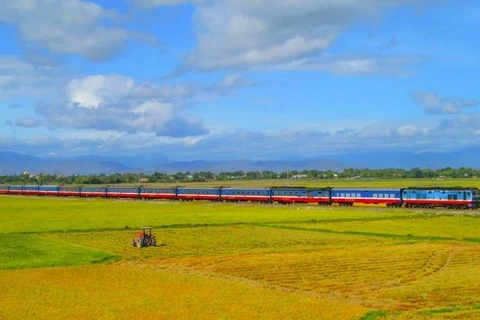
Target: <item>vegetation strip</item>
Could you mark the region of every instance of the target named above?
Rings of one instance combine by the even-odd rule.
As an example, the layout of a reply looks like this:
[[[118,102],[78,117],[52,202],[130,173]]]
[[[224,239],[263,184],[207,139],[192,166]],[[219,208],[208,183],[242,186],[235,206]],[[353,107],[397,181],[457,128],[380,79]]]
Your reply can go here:
[[[276,221],[266,221],[264,222],[246,222],[224,223],[213,223],[183,224],[161,225],[152,225],[153,228],[158,229],[196,228],[213,227],[238,226],[268,226],[276,223]],[[282,224],[309,223],[316,224],[324,223],[345,222],[375,221],[390,220],[411,219],[411,216],[396,216],[394,217],[381,217],[361,218],[320,220],[316,219],[306,220],[302,220],[282,221]],[[80,229],[57,230],[39,231],[26,231],[12,232],[7,234],[39,234],[62,233],[94,232],[130,231],[137,229],[133,227],[125,226],[126,227],[112,228]],[[428,216],[427,218],[434,218],[438,216]]]
[[[440,314],[447,313],[451,313],[461,311],[476,310],[480,310],[480,304],[475,304],[469,307],[462,307],[458,306],[446,307],[438,309],[423,310],[416,313],[416,314],[423,315]]]
[[[480,242],[480,239],[472,238],[457,239],[450,237],[428,236],[422,236],[404,235],[394,234],[374,233],[370,232],[350,231],[338,231],[327,229],[315,229],[296,227],[277,225],[262,225],[262,227],[273,228],[302,231],[310,232],[314,232],[349,235],[364,236],[380,237],[394,239],[407,239],[425,241],[425,240],[432,241],[455,241],[476,242]]]

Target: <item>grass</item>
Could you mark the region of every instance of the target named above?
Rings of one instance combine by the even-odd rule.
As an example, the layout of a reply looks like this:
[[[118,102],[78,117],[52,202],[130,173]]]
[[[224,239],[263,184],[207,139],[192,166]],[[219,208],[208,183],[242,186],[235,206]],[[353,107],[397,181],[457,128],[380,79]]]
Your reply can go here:
[[[202,319],[220,318],[231,319],[413,319],[477,319],[480,315],[480,220],[474,211],[388,209],[384,207],[322,207],[310,205],[287,206],[250,204],[234,204],[104,200],[27,197],[6,197],[0,197],[0,301],[0,319],[49,318],[75,319],[84,318],[111,319],[151,318]],[[130,242],[135,233],[134,227],[147,224],[155,226],[154,232],[162,246],[141,249],[131,247]]]
[[[322,229],[343,232],[356,232],[364,234],[370,233],[376,235],[395,235],[413,237],[429,237],[433,238],[437,237],[441,237],[459,240],[464,240],[480,242],[480,216],[442,216],[432,215],[434,216],[413,217],[409,219],[381,220],[366,221],[344,222],[306,223],[292,224],[291,226],[298,228]]]
[[[65,241],[57,241],[43,238],[37,235],[0,234],[0,265],[0,269],[44,268],[49,267],[68,266],[88,264],[104,263],[119,258],[119,256],[106,253],[102,251],[88,248],[84,248]]]
[[[49,239],[56,239],[73,243],[83,247],[89,247],[101,250],[106,250],[129,260],[140,259],[181,257],[189,256],[198,257],[225,255],[294,252],[300,251],[304,252],[322,250],[329,250],[341,248],[356,248],[384,246],[409,242],[402,239],[398,240],[387,239],[380,237],[346,237],[342,235],[323,233],[311,233],[302,231],[275,229],[253,226],[232,225],[219,227],[177,228],[170,228],[154,230],[158,241],[167,245],[143,250],[130,246],[130,242],[134,233],[130,231],[63,233],[55,233],[43,235]]]
[[[125,230],[126,227],[135,228],[146,225],[158,227],[168,226],[215,225],[238,224],[259,224],[296,221],[325,220],[401,217],[409,214],[401,210],[383,208],[379,210],[351,209],[300,205],[296,206],[266,205],[245,203],[235,204],[200,202],[187,203],[164,201],[126,201],[107,199],[46,198],[38,197],[18,197],[0,196],[1,228],[0,233],[57,232],[100,230]]]

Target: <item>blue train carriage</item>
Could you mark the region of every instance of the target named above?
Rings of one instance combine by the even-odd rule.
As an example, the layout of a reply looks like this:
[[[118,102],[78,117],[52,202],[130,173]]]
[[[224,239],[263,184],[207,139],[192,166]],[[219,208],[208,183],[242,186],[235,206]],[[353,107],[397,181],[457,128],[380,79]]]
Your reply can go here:
[[[59,188],[58,195],[61,196],[72,197],[72,196],[76,197],[80,197],[81,195],[81,188],[79,187],[74,187],[60,186]]]
[[[141,187],[140,190],[139,194],[140,198],[145,199],[166,199],[175,200],[177,196],[177,188],[152,188],[146,187],[148,188]]]
[[[80,196],[83,197],[107,197],[107,188],[105,187],[81,187],[80,190]]]
[[[136,187],[107,187],[106,190],[107,197],[112,198],[139,198],[140,188]]]
[[[39,193],[39,186],[37,185],[25,185],[24,187],[23,185],[23,190],[22,194],[29,195],[38,195]]]
[[[402,189],[393,188],[377,189],[344,188],[332,188],[332,201],[337,204],[341,206],[351,206],[355,203],[370,204],[378,205],[379,204],[385,205],[388,207],[401,207],[403,204],[401,194]]]
[[[281,204],[294,203],[317,203],[320,205],[332,205],[331,192],[331,188],[318,188],[296,187],[291,187],[287,186],[285,187],[271,187],[272,197],[272,201],[277,202]]]
[[[480,197],[480,192],[478,188],[448,187],[432,187],[420,188],[410,187],[403,190],[403,200],[406,207],[413,208],[426,208],[443,207],[453,209],[476,209],[479,207]]]
[[[57,196],[59,191],[59,186],[57,185],[42,185],[38,187],[38,195],[51,196]]]
[[[9,186],[8,187],[8,194],[18,195],[23,194],[24,185],[11,185]]]
[[[231,202],[250,201],[254,202],[267,203],[272,203],[271,194],[271,188],[253,188],[231,187],[220,187],[221,195],[221,201]]]
[[[187,201],[199,200],[220,201],[220,188],[212,188],[190,187],[177,187],[177,199]]]
[[[0,185],[0,194],[8,194],[9,189],[9,185]]]

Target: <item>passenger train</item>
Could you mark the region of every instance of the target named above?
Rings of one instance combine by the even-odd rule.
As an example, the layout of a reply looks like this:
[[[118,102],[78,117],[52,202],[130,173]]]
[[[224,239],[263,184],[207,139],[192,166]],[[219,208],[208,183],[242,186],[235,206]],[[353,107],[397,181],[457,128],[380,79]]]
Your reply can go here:
[[[40,185],[0,185],[0,194],[9,195],[24,195],[78,197],[126,198],[135,199],[160,199],[189,201],[198,200],[204,200],[220,202],[233,202],[248,201],[252,202],[289,204],[296,203],[313,203],[328,206],[335,204],[341,206],[351,206],[355,204],[364,204],[385,205],[389,207],[424,208],[442,207],[452,209],[478,209],[480,205],[480,192],[479,188],[451,187],[428,187],[390,188],[381,189],[367,188],[352,188],[280,187],[259,188],[255,187],[214,187],[210,188],[188,187],[157,188],[151,187],[76,187]]]

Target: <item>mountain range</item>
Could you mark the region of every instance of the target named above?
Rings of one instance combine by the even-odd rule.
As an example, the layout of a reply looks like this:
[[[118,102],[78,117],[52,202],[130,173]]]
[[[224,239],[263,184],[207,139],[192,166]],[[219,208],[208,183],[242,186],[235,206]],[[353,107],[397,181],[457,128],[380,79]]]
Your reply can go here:
[[[480,168],[480,163],[479,159],[480,149],[468,149],[449,153],[414,153],[393,151],[387,152],[354,153],[339,155],[332,155],[324,158],[310,159],[297,159],[264,161],[246,160],[218,161],[172,161],[167,156],[160,154],[153,154],[140,156],[120,157],[105,157],[92,155],[77,157],[38,157],[7,151],[0,151],[0,175],[13,174],[20,174],[26,171],[31,173],[72,174],[104,174],[132,172],[137,172],[151,173],[156,171],[169,173],[178,172],[189,172],[208,171],[216,173],[241,170],[245,171],[262,171],[266,170],[277,172],[291,170],[331,170],[339,172],[346,168],[369,168],[373,169],[388,168],[403,168],[407,169],[415,167],[427,168],[462,167]]]

